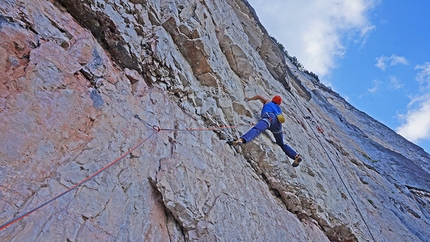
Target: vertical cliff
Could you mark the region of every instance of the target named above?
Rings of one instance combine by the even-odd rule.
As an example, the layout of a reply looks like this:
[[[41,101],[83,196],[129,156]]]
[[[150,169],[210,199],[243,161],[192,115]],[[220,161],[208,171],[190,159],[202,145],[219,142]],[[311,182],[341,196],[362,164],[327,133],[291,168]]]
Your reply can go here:
[[[247,2],[239,0],[3,0],[0,7],[0,223],[4,225],[0,231],[1,241],[430,241],[430,155],[380,123],[353,107],[337,94],[294,66],[272,40]],[[284,125],[285,141],[303,156],[304,162],[296,169],[278,146],[273,144],[270,134],[264,134],[242,147],[233,148],[224,143],[247,131],[258,119],[261,103],[245,102],[244,97],[256,94],[283,96],[282,109],[287,119]],[[315,126],[321,126],[325,131],[319,134]]]

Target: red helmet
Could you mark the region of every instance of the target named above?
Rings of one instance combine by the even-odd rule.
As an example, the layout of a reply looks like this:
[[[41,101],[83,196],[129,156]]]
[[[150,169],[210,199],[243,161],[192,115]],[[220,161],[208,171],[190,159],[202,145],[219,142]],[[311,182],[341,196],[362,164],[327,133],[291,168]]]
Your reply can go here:
[[[280,105],[282,101],[282,98],[278,95],[277,95],[272,98],[272,102],[276,103],[276,104]]]

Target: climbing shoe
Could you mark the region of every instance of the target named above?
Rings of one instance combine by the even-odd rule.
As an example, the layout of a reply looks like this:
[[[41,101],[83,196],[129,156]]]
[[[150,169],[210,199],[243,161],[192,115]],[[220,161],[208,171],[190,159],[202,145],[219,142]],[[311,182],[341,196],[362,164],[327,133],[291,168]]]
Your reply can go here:
[[[235,146],[242,145],[244,143],[242,139],[240,137],[239,139],[232,141],[227,141],[226,143],[230,145]]]
[[[297,167],[300,163],[301,161],[302,163],[302,159],[300,155],[298,153],[295,157],[294,162],[292,164],[293,167]]]

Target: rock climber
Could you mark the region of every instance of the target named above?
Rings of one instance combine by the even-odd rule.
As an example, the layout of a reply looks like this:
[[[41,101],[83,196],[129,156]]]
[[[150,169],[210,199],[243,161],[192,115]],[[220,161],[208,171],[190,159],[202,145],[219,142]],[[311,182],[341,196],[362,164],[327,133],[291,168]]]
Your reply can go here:
[[[268,129],[272,132],[275,138],[276,142],[282,149],[286,155],[295,161],[292,164],[293,167],[297,167],[302,160],[301,156],[283,141],[283,136],[282,125],[285,121],[285,117],[282,115],[282,111],[279,105],[282,103],[282,99],[279,95],[274,96],[271,100],[265,97],[257,95],[249,98],[245,96],[245,101],[260,100],[264,104],[261,113],[261,118],[257,124],[246,133],[241,136],[240,138],[233,141],[228,141],[227,144],[235,146],[244,144],[249,142],[258,136],[262,132]]]

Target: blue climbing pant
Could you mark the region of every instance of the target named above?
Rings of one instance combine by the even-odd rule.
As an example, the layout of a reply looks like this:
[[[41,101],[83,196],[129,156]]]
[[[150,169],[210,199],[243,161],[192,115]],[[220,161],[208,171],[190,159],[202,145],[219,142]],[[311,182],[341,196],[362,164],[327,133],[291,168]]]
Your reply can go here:
[[[282,124],[278,120],[275,114],[271,113],[266,113],[262,115],[262,119],[251,129],[248,132],[241,136],[245,143],[249,142],[255,138],[261,133],[267,129],[269,129],[273,134],[275,138],[277,144],[281,147],[284,152],[289,158],[294,159],[297,154],[291,147],[284,143],[283,139]]]

